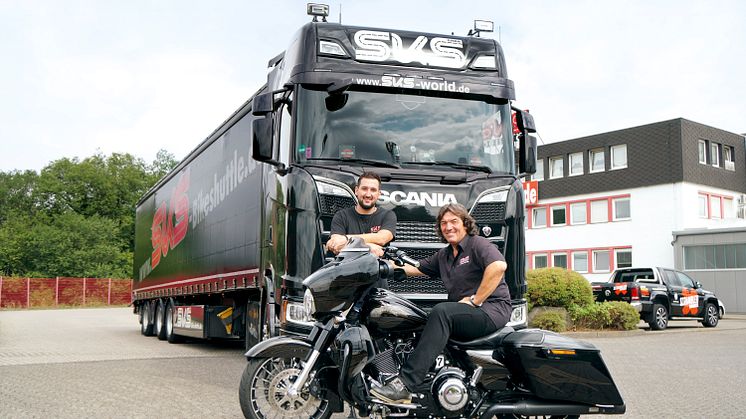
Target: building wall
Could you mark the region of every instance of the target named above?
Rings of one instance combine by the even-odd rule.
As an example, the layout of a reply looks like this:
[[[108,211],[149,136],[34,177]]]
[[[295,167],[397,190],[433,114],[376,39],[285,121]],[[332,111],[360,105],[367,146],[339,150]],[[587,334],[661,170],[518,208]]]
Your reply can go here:
[[[746,243],[746,231],[737,228],[730,231],[722,231],[705,234],[681,232],[677,233],[674,249],[675,268],[684,272],[702,284],[704,288],[713,292],[725,305],[726,313],[746,313],[746,269],[691,270],[684,270],[683,246],[691,245],[728,244]]]
[[[681,123],[682,154],[681,158],[683,162],[683,181],[728,190],[746,193],[746,152],[743,136],[687,120],[680,119]],[[734,147],[734,170],[727,170],[723,162],[723,155],[722,148],[718,157],[719,164],[716,168],[710,164],[699,164],[698,144],[700,139],[723,146]],[[710,152],[708,148],[708,158]]]

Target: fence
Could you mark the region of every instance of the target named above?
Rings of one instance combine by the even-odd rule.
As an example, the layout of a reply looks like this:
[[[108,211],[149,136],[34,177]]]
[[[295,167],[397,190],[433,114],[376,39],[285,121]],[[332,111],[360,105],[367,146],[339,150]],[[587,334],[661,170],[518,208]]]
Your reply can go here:
[[[132,280],[126,279],[76,278],[61,277],[53,278],[9,278],[0,276],[0,308],[54,307],[60,305],[84,306],[99,305],[118,305],[130,303],[132,294]]]

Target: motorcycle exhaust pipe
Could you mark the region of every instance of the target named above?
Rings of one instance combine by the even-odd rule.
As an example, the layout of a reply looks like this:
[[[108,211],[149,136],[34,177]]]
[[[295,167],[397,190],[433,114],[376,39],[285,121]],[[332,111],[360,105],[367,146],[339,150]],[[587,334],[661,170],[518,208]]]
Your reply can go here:
[[[625,413],[626,409],[625,405],[615,406],[594,406],[578,404],[527,400],[524,400],[510,404],[498,403],[491,406],[480,416],[480,419],[488,419],[500,415],[539,416],[564,415],[599,414],[621,414]]]

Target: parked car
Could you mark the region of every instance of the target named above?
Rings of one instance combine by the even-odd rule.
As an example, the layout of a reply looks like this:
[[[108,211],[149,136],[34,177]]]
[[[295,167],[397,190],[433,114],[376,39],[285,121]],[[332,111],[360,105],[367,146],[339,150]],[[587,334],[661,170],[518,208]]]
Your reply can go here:
[[[662,330],[666,328],[670,319],[698,319],[706,327],[715,327],[724,313],[724,307],[713,293],[702,288],[701,284],[682,272],[667,268],[653,267],[644,267],[640,268],[624,268],[614,271],[608,282],[591,284],[596,301],[626,301],[639,310],[641,319],[648,323],[652,330]]]

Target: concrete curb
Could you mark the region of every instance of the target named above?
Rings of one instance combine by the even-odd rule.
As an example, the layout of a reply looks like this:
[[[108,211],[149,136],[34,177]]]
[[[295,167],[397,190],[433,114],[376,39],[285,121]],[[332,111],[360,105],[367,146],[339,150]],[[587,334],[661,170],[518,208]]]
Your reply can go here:
[[[644,334],[646,330],[640,329],[634,330],[607,330],[591,331],[569,332],[564,332],[561,334],[569,337],[582,339],[583,338],[612,338],[634,336]]]

